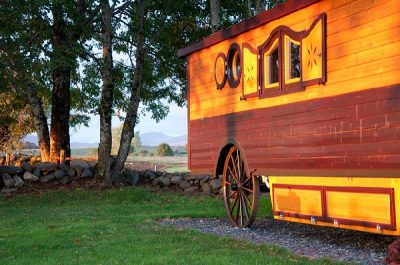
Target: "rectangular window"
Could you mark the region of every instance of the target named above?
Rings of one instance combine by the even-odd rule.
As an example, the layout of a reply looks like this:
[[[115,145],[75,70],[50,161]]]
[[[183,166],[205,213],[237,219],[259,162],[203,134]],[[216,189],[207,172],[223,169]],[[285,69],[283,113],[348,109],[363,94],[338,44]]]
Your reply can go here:
[[[267,88],[273,88],[279,86],[279,80],[280,82],[279,73],[279,63],[280,65],[279,58],[279,39],[276,39],[270,48],[264,54],[264,65],[265,67],[263,75],[264,75],[264,87]]]
[[[300,80],[301,75],[300,58],[300,42],[295,41],[290,38],[291,37],[285,36],[285,42],[284,40],[285,46],[285,84],[289,84],[297,82],[301,81]]]

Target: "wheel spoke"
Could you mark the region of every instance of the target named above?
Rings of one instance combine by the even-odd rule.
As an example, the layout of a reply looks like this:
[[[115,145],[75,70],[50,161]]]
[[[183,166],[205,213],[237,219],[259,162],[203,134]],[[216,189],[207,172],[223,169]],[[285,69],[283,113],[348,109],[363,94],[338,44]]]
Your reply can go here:
[[[239,173],[238,178],[240,182],[242,178],[242,171],[240,165],[241,161],[240,160],[239,150],[237,148],[236,151],[236,158],[237,166],[237,170]]]
[[[248,210],[246,204],[244,197],[243,193],[242,195],[241,193],[242,207],[245,213],[247,219],[246,220],[250,219],[249,218]]]
[[[238,200],[238,193],[236,193],[236,195],[230,211],[230,214],[233,215],[234,209]]]
[[[249,177],[245,179],[245,180],[242,184],[242,186],[246,184],[248,181],[252,179],[252,176],[249,176]]]
[[[252,208],[252,204],[250,200],[246,195],[247,194],[243,194],[244,199],[245,199],[248,204],[250,208]]]
[[[236,178],[237,182],[238,184],[240,180],[240,179],[238,175],[237,170],[235,165],[235,161],[231,155],[230,159],[231,157],[232,164],[234,168]]]
[[[235,195],[236,195],[238,191],[235,191],[233,192],[226,198],[230,199],[231,198]]]
[[[253,193],[253,190],[250,189],[242,186],[241,189],[246,191],[250,193]]]
[[[240,222],[241,227],[243,224],[243,219],[242,206],[243,208],[242,203],[242,199],[240,193],[238,195],[240,198],[239,202],[239,206]]]
[[[239,218],[240,204],[240,203],[239,201],[236,213],[236,217],[235,220],[236,224],[238,224]],[[238,196],[239,198],[239,195]]]
[[[230,171],[230,175],[233,177],[236,182],[237,184],[238,182],[237,176],[233,173],[231,168],[230,168],[228,164],[228,170]]]
[[[229,185],[229,186],[233,184],[227,181],[224,181],[225,184],[223,185]]]
[[[244,160],[242,159],[240,159],[240,163],[241,167],[240,166],[241,174],[241,180],[245,180],[247,175],[246,174],[244,164]]]

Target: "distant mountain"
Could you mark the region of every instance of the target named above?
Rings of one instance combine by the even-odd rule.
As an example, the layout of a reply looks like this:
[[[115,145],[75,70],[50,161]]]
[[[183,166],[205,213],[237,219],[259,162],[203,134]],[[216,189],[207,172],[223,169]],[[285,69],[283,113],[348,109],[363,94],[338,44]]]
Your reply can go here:
[[[87,143],[75,142],[71,142],[70,144],[71,148],[91,148],[98,147],[99,143],[98,142],[92,143]]]
[[[33,134],[30,134],[26,136],[24,136],[26,137],[22,140],[25,141],[35,144],[38,144],[38,140],[37,135]]]
[[[172,146],[183,146],[187,144],[187,135],[175,136],[170,136],[160,132],[150,132],[148,133],[144,133],[140,135],[142,145],[147,146],[156,146],[162,143],[166,143]],[[98,147],[98,142],[93,143],[75,142],[71,142],[71,148],[91,148]],[[25,136],[24,141],[26,141],[35,144],[39,143],[38,142],[37,136],[33,134]]]
[[[172,146],[181,146],[186,145],[187,141],[187,135],[175,136],[170,136],[160,132],[151,132],[147,133],[144,133],[140,135],[142,145],[147,146],[156,146],[162,143],[166,143]]]
[[[98,147],[98,142],[92,143],[74,142],[70,142],[71,148],[89,148]],[[37,135],[33,134],[30,134],[24,137],[23,141],[29,142],[34,144],[38,144],[38,139]]]

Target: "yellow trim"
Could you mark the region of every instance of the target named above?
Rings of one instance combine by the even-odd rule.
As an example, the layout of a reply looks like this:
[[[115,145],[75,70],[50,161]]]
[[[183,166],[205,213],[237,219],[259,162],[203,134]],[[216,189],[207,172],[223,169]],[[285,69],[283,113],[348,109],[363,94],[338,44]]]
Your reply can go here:
[[[279,38],[278,38],[276,39],[275,39],[271,47],[264,53],[263,57],[264,68],[264,72],[262,73],[264,78],[264,87],[267,88],[273,88],[279,86],[279,81],[274,83],[268,83],[269,78],[270,80],[269,73],[270,72],[269,65],[270,55],[274,49],[275,50],[277,48],[279,49],[278,45],[279,41]]]
[[[294,40],[289,37],[290,36],[284,35],[284,65],[283,63],[284,71],[284,80],[285,84],[289,84],[293,83],[298,82],[300,81],[300,77],[296,78],[290,78],[290,43],[294,43],[296,45],[300,47],[300,42]],[[301,71],[300,74],[301,76]]]

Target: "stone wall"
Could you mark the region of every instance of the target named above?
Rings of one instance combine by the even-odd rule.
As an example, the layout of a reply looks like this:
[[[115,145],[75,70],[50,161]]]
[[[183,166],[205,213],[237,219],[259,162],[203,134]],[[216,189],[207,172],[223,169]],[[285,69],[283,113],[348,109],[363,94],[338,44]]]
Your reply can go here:
[[[23,186],[27,183],[32,183],[36,182],[41,183],[50,183],[62,185],[67,185],[70,181],[93,177],[94,176],[92,168],[88,162],[79,159],[70,161],[70,165],[68,166],[64,164],[57,165],[56,163],[46,162],[40,162],[40,158],[34,157],[26,157],[13,161],[14,166],[8,166],[0,165],[0,188],[3,193],[15,192],[19,188]]]
[[[96,166],[92,167],[90,163],[81,159],[71,160],[69,166],[62,164],[58,165],[50,162],[40,162],[40,157],[34,156],[31,157],[23,156],[12,158],[12,166],[4,166],[5,159],[0,157],[0,188],[3,193],[15,192],[27,183],[50,183],[54,185],[67,185],[72,181],[78,181],[82,179],[93,178]],[[221,176],[217,177],[205,175],[193,176],[188,173],[171,173],[149,170],[145,170],[141,171],[129,168],[124,168],[120,184],[133,186],[148,185],[166,190],[181,191],[185,193],[193,193],[200,192],[206,194],[219,194],[222,192],[221,185]]]
[[[126,179],[128,184],[136,186],[139,185],[149,184],[155,187],[159,187],[165,189],[179,190],[188,193],[201,192],[207,194],[218,194],[222,192],[222,188],[221,187],[222,183],[221,176],[219,177],[204,175],[193,176],[188,173],[170,173],[158,171],[154,171],[148,170],[140,171],[128,169],[125,169],[125,173]]]

